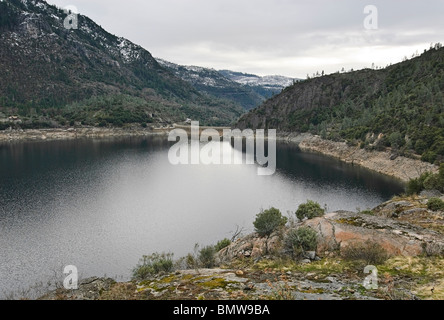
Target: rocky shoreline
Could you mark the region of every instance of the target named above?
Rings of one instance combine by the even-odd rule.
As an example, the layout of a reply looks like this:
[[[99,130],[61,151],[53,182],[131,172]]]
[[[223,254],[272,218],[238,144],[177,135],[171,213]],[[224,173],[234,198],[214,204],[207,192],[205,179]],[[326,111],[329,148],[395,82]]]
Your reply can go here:
[[[0,142],[42,141],[56,141],[80,139],[89,139],[94,138],[94,139],[118,137],[139,137],[157,135],[167,135],[167,132],[172,129],[163,128],[159,129],[147,128],[136,128],[132,127],[126,128],[109,128],[87,127],[80,128],[40,129],[18,130],[10,130],[0,131]]]
[[[82,280],[78,290],[70,291],[61,288],[42,296],[41,300],[419,300],[444,300],[444,212],[428,210],[426,205],[429,199],[426,195],[392,199],[368,212],[333,212],[321,217],[303,221],[294,221],[275,231],[268,237],[262,237],[255,233],[240,237],[216,254],[216,267],[209,269],[203,268],[179,269],[170,273],[161,272],[139,281],[117,282],[113,279],[96,277]],[[289,231],[308,226],[317,233],[318,243],[316,251],[304,253],[304,257],[296,259],[288,255],[284,240]],[[365,288],[364,281],[368,275],[363,271],[368,261],[348,261],[344,255],[348,248],[357,248],[362,259],[371,259],[377,252],[366,246],[370,240],[388,255],[376,265],[378,272],[378,288]]]
[[[358,165],[371,170],[391,177],[399,180],[405,183],[411,179],[418,178],[422,173],[427,172],[437,173],[439,169],[438,166],[415,159],[408,158],[401,156],[395,156],[389,151],[367,151],[358,147],[353,147],[344,142],[337,142],[323,139],[318,136],[314,136],[310,134],[287,133],[278,135],[277,140],[283,142],[296,144],[302,151],[318,153],[338,159],[349,164]],[[175,128],[142,128],[138,127],[118,128],[109,128],[84,127],[80,128],[50,129],[18,130],[8,130],[0,132],[0,142],[7,143],[25,141],[55,141],[82,139],[94,139],[118,137],[140,137],[156,135],[161,136],[167,136],[169,131]]]
[[[278,136],[278,140],[297,144],[302,151],[319,153],[328,156],[338,159],[349,164],[358,165],[371,170],[391,177],[400,180],[405,183],[412,179],[418,178],[422,173],[427,172],[438,173],[439,166],[424,162],[419,159],[413,159],[401,156],[394,155],[389,151],[368,151],[357,146],[350,146],[343,142],[337,142],[329,140],[325,140],[318,136],[314,136],[310,134],[286,134]]]

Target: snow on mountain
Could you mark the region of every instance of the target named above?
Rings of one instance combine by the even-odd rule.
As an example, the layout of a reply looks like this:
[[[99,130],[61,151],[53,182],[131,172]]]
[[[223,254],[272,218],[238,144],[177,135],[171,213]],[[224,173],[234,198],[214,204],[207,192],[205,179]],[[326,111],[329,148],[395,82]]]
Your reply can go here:
[[[283,76],[278,75],[260,76],[256,75],[230,71],[231,70],[221,70],[219,72],[228,78],[234,81],[243,85],[254,86],[258,86],[270,88],[278,88],[282,89],[291,85],[295,82],[300,80],[296,78],[291,78]]]
[[[221,98],[228,99],[240,104],[247,110],[257,107],[264,101],[276,94],[280,93],[282,89],[294,83],[297,79],[276,75],[261,77],[256,75],[224,70],[218,71],[213,69],[196,66],[183,66],[157,58],[156,59],[158,63],[183,80],[189,82],[198,90],[203,91]]]
[[[170,70],[177,76],[188,82],[192,83],[194,85],[201,85],[213,87],[223,87],[227,86],[227,82],[231,82],[231,80],[227,79],[217,72],[216,70],[197,66],[183,66],[172,63],[156,57],[157,62],[162,66]]]

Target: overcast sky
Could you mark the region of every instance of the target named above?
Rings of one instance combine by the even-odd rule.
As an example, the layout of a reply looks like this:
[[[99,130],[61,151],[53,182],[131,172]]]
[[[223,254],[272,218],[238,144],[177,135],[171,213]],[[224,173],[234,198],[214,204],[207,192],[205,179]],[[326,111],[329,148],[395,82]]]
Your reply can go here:
[[[406,56],[411,57],[417,50],[420,54],[433,43],[444,42],[444,0],[438,0],[310,0],[126,0],[47,0],[60,7],[74,5],[81,14],[88,16],[111,33],[126,38],[150,51],[153,56],[162,58],[178,64],[191,65],[253,73],[261,75],[276,74],[302,78],[316,71],[330,73],[343,69],[370,67],[374,63],[379,66],[400,62]],[[363,13],[366,5],[373,5],[378,9],[377,30],[364,27],[375,27],[376,20],[364,19],[375,12]]]

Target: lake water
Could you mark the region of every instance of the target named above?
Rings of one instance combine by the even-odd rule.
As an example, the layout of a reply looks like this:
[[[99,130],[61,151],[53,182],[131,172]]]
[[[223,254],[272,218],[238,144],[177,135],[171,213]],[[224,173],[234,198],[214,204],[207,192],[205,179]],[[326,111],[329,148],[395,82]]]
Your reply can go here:
[[[62,273],[64,265],[76,265],[81,278],[105,275],[128,281],[132,269],[143,255],[159,252],[173,252],[177,258],[193,251],[194,244],[208,245],[230,236],[237,226],[245,228],[245,233],[253,232],[253,220],[261,208],[277,207],[286,215],[289,210],[292,215],[299,205],[311,198],[332,210],[352,210],[372,208],[403,190],[403,186],[396,180],[316,154],[302,153],[293,145],[277,144],[277,172],[272,176],[258,176],[256,165],[207,165],[173,166],[168,162],[168,151],[171,144],[161,137],[8,144],[0,145],[0,298]]]

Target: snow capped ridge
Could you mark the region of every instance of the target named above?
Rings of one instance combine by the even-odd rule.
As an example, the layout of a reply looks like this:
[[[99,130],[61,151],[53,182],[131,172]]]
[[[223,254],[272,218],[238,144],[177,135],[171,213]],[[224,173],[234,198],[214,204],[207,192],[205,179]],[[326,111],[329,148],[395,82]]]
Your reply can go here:
[[[274,85],[285,86],[285,87],[290,85],[294,83],[292,82],[299,79],[284,77],[285,76],[274,75],[270,75],[272,76],[267,76],[261,77],[260,83],[263,85]]]
[[[121,37],[119,38],[118,39],[118,45],[120,52],[120,53],[123,58],[125,62],[130,62],[138,59],[140,55],[136,52],[138,48],[138,47],[128,40],[122,37]]]
[[[181,78],[186,81],[196,84],[212,87],[223,87],[223,83],[219,83],[222,82],[228,81],[214,69],[212,69],[196,66],[181,66],[176,64],[159,58],[155,58],[160,65],[174,72],[176,76]]]
[[[169,62],[165,60],[159,58],[155,58],[158,63],[162,66],[172,68],[176,68],[177,66],[176,64]]]
[[[232,80],[243,85],[254,86],[262,86],[274,88],[284,88],[293,84],[294,82],[299,80],[299,79],[282,76],[278,75],[258,76],[258,75],[235,72],[228,70],[221,70],[220,72]]]
[[[191,66],[185,66],[185,67],[188,71],[197,72],[201,72],[205,69],[203,67]]]
[[[299,79],[276,75],[260,76],[252,74],[248,74],[227,70],[218,70],[196,66],[181,66],[163,59],[157,58],[156,59],[161,66],[174,70],[176,74],[180,74],[180,69],[184,69],[189,72],[188,77],[196,81],[199,80],[199,74],[202,78],[200,80],[203,84],[214,85],[214,80],[209,82],[210,78],[206,75],[211,74],[214,79],[214,77],[224,77],[226,80],[233,81],[239,84],[247,86],[259,86],[276,89],[282,89],[293,84],[294,82],[299,80]],[[183,72],[182,73],[182,77],[184,77]]]
[[[170,62],[160,58],[155,58],[160,65],[177,70],[180,68],[183,68],[193,73],[201,73],[207,71],[209,71],[218,72],[214,69],[206,68],[198,66],[191,65],[183,66]]]
[[[264,101],[281,92],[286,87],[293,84],[296,79],[278,75],[273,75],[262,77],[257,75],[238,72],[227,70],[217,70],[213,68],[208,68],[196,66],[185,66],[176,64],[159,58],[155,58],[160,65],[172,73],[176,76],[189,83],[198,90],[222,99],[227,99],[241,106],[246,110],[250,110],[258,106]]]

